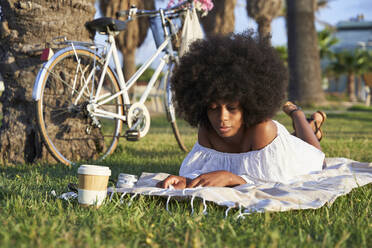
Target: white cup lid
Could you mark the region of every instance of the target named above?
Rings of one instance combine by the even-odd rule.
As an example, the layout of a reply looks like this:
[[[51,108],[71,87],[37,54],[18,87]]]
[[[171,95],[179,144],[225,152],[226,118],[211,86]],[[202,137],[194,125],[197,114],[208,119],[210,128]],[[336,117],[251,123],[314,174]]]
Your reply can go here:
[[[109,176],[111,175],[111,171],[109,168],[109,167],[93,165],[81,165],[78,169],[78,174],[94,175],[103,176]]]

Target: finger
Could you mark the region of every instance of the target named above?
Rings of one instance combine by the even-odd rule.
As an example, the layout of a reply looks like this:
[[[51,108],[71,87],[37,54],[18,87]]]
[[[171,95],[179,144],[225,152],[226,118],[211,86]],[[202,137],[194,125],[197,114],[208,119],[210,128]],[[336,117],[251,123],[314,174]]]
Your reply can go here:
[[[163,184],[163,188],[169,188],[169,186],[174,184],[174,182],[173,178],[167,178],[164,182]]]
[[[186,188],[186,186],[185,182],[181,181],[179,181],[179,182],[173,185],[175,189],[182,189]]]
[[[207,182],[204,181],[206,180],[199,180],[199,182],[194,186],[195,188],[198,187],[205,187]]]
[[[166,178],[166,179],[162,181],[162,188],[168,188],[170,184],[171,185],[172,185],[174,180],[174,179],[173,175],[171,175]]]
[[[200,179],[198,178],[193,179],[191,182],[190,182],[187,184],[187,188],[194,188],[197,183],[198,183]]]

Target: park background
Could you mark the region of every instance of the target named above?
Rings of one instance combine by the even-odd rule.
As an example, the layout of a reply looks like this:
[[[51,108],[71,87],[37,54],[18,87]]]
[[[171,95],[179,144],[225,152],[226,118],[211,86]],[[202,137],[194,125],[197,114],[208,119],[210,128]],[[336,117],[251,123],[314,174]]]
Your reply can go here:
[[[195,203],[195,214],[191,215],[189,202],[170,201],[170,213],[165,210],[166,200],[154,197],[139,197],[129,206],[130,196],[124,197],[122,203],[118,195],[98,210],[81,208],[76,201],[66,201],[56,198],[52,192],[60,195],[68,190],[67,185],[72,182],[77,184],[77,166],[68,167],[56,162],[52,157],[50,161],[35,160],[27,161],[25,154],[37,144],[35,129],[33,103],[30,96],[35,75],[40,65],[39,56],[30,56],[35,63],[22,66],[23,59],[30,55],[17,51],[15,44],[21,40],[28,44],[35,44],[41,40],[49,40],[52,34],[65,32],[79,40],[84,32],[80,30],[85,19],[90,19],[93,11],[85,13],[85,7],[75,7],[81,14],[78,22],[65,13],[72,8],[66,3],[71,1],[46,1],[45,5],[51,7],[48,15],[36,18],[32,16],[32,10],[19,7],[24,1],[9,1],[19,15],[12,19],[8,12],[4,14],[8,21],[9,31],[1,29],[0,70],[5,78],[5,91],[1,99],[5,116],[1,129],[0,204],[0,247],[7,247],[202,247],[369,247],[372,242],[371,205],[372,191],[371,184],[354,190],[350,194],[340,197],[331,205],[326,205],[319,209],[298,211],[257,213],[237,220],[238,211],[231,211],[228,218],[224,218],[225,209],[212,204],[208,205],[208,216],[203,215],[203,206],[201,201]],[[119,173],[126,173],[140,175],[142,171],[153,172],[161,171],[176,174],[185,154],[179,150],[166,120],[162,117],[153,118],[151,130],[148,136],[136,143],[132,143],[122,140],[114,154],[100,164],[112,168],[112,178],[116,179]],[[364,162],[372,162],[372,110],[356,103],[351,106],[323,106],[328,115],[328,120],[323,129],[325,136],[321,144],[327,157],[345,157]],[[350,16],[346,16],[339,20],[347,20],[363,13],[366,21],[371,19],[364,10],[370,10],[369,1],[349,1],[333,0],[329,4],[344,3],[339,9],[326,8],[330,16],[337,16],[339,12],[350,12]],[[57,28],[45,31],[41,21],[50,18],[52,12],[56,17]],[[38,28],[29,33],[18,32],[18,41],[16,37],[17,25],[23,28],[28,25]],[[280,112],[275,118],[291,129],[290,120]],[[353,3],[363,3],[362,8],[352,12]],[[314,111],[317,105],[304,109],[307,113]],[[239,6],[242,16],[247,16],[244,7]],[[190,135],[189,146],[195,141],[195,136]],[[274,36],[277,29],[274,20],[273,28]],[[8,1],[0,0],[1,7]],[[279,38],[278,42],[273,45],[283,45]],[[253,20],[248,20],[249,26],[254,24]],[[10,128],[13,132],[6,133]],[[65,22],[59,23],[58,19]]]

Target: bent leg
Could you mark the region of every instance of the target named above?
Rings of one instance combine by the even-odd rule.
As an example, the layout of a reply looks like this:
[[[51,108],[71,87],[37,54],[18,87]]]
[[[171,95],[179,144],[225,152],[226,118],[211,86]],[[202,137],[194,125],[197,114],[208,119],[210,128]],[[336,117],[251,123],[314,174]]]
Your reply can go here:
[[[325,117],[319,112],[315,112],[310,120],[306,119],[306,117],[304,113],[301,109],[291,102],[287,102],[283,107],[283,111],[292,118],[293,126],[295,131],[294,135],[299,138],[308,143],[312,145],[321,151],[321,147],[319,141],[321,138],[322,132],[318,129],[321,127],[316,124],[319,123],[323,123]],[[316,136],[319,135],[319,137]]]
[[[297,137],[312,145],[320,150],[321,150],[320,142],[314,132],[313,128],[306,118],[306,117],[303,111],[299,110],[294,112],[290,115],[293,121],[296,134]]]

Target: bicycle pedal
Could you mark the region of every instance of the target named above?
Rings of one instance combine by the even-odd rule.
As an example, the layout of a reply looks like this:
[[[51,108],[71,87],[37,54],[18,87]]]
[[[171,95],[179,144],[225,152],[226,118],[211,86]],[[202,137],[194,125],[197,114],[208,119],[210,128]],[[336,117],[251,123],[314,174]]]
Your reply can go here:
[[[125,137],[127,141],[138,141],[140,137],[140,132],[137,130],[127,130],[125,133],[124,137]]]

